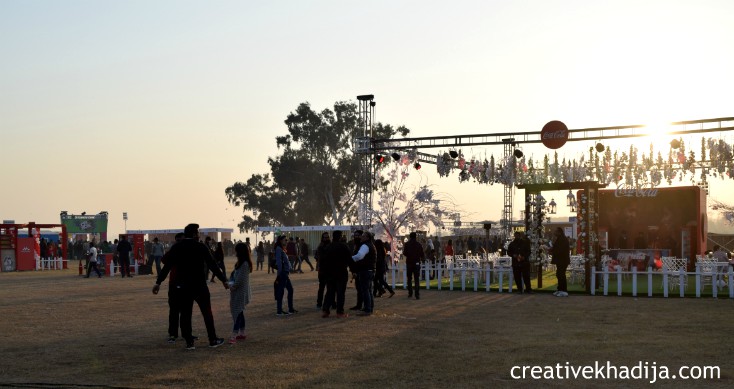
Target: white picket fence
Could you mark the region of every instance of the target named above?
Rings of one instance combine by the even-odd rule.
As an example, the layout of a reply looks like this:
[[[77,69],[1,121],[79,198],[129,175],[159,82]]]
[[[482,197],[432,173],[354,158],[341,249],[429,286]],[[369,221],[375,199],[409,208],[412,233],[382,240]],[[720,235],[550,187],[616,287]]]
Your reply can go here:
[[[622,285],[624,277],[631,277],[632,285],[631,295],[637,297],[639,293],[637,285],[639,277],[645,277],[647,281],[646,296],[661,295],[666,298],[670,296],[670,289],[678,288],[679,297],[685,297],[689,279],[695,280],[696,297],[701,297],[705,288],[710,287],[713,297],[726,297],[734,299],[734,272],[731,266],[727,271],[703,272],[698,265],[695,272],[675,271],[655,271],[650,268],[645,271],[638,271],[636,267],[624,272],[620,266],[616,266],[616,271],[610,272],[606,266],[601,272],[592,267],[591,272],[591,295],[597,295],[596,278],[600,275],[602,295],[609,295],[610,280],[616,283],[617,295],[623,296]],[[437,285],[433,288],[439,290],[446,289],[443,283],[448,280],[448,290],[454,290],[458,280],[460,291],[472,290],[476,291],[483,290],[489,293],[491,284],[497,283],[497,293],[512,292],[514,281],[512,269],[508,264],[495,266],[496,262],[481,261],[467,263],[423,263],[420,271],[425,282],[424,289],[431,290],[430,275],[434,273]],[[387,275],[389,282],[394,289],[402,281],[402,288],[407,289],[408,272],[403,262],[392,265]],[[726,286],[722,288],[719,281],[724,281]]]
[[[449,290],[454,290],[456,281],[460,281],[460,290],[465,291],[468,285],[472,291],[480,291],[480,284],[484,285],[485,291],[489,292],[491,283],[498,282],[498,293],[508,292],[512,294],[512,286],[514,282],[512,268],[508,266],[492,266],[489,262],[481,261],[469,261],[460,263],[453,262],[432,264],[424,263],[420,270],[424,279],[430,280],[431,273],[435,273],[438,291],[443,289],[443,281],[449,281]],[[407,269],[404,262],[391,266],[389,282],[394,289],[401,279],[403,289],[407,289]],[[428,280],[425,284],[425,289],[429,290],[431,286]]]
[[[647,285],[647,296],[651,298],[656,287],[653,278],[662,279],[656,290],[662,289],[663,297],[669,297],[671,289],[677,288],[679,297],[685,297],[689,279],[695,279],[695,294],[697,298],[701,297],[703,291],[707,286],[711,289],[712,297],[717,298],[720,290],[723,290],[722,297],[734,298],[734,270],[730,265],[725,272],[718,269],[711,271],[704,271],[698,263],[694,272],[687,272],[683,269],[675,271],[670,271],[664,268],[660,271],[655,271],[649,266],[646,271],[640,272],[634,266],[628,271],[623,271],[621,266],[617,265],[614,272],[610,272],[606,265],[600,273],[593,267],[591,273],[591,295],[596,294],[596,277],[601,274],[602,284],[602,295],[609,296],[610,275],[616,279],[617,295],[622,296],[622,284],[624,276],[630,276],[632,280],[632,296],[638,296],[638,290],[637,286],[639,276],[646,277]]]
[[[65,263],[68,269],[76,269],[77,265],[80,260],[71,259],[64,259],[59,257],[45,259],[37,258],[36,261],[36,271],[49,270],[64,270],[64,265]],[[113,277],[119,270],[121,266],[119,264],[115,266],[114,262],[110,262],[109,266],[105,266],[104,273],[108,276]],[[139,263],[137,261],[133,261],[130,265],[131,274],[138,274]],[[86,274],[87,268],[83,267],[82,274]],[[85,260],[81,260],[83,266],[86,262]]]
[[[35,270],[63,270],[65,262],[68,266],[68,260],[64,259],[61,257],[51,257],[43,258],[37,257],[36,260]]]

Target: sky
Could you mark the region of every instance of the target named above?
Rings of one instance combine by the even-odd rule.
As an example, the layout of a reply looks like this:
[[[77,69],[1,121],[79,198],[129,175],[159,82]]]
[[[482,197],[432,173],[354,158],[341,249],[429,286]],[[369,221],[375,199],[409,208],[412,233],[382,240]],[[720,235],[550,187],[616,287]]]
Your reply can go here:
[[[537,131],[550,120],[562,120],[570,129],[734,116],[734,22],[734,2],[725,0],[567,1],[543,0],[513,1],[240,1],[61,1],[5,0],[0,2],[0,219],[23,222],[58,223],[61,210],[72,214],[110,212],[109,233],[114,236],[127,229],[170,229],[195,221],[203,227],[235,228],[243,212],[228,203],[223,191],[234,182],[247,180],[253,173],[268,173],[267,157],[278,155],[274,137],[287,133],[284,119],[304,101],[317,110],[333,107],[335,101],[355,101],[358,94],[375,94],[377,122],[410,127],[411,137]],[[423,181],[454,197],[467,214],[465,220],[500,219],[503,186],[458,182],[457,174],[440,179],[431,168],[421,169]],[[717,180],[711,184],[711,198],[726,200],[732,183]],[[559,153],[574,158],[590,145],[564,146]],[[464,152],[501,155],[502,149],[476,149]],[[537,159],[547,151],[528,147]]]

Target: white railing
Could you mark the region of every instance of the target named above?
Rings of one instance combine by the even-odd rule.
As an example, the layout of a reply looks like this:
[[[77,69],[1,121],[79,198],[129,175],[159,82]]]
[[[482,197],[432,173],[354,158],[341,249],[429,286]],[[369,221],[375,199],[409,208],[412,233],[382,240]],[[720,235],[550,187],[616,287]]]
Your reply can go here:
[[[36,260],[35,270],[64,270],[64,264],[68,264],[68,260],[61,257],[52,257],[42,258],[38,257]]]
[[[698,299],[707,285],[711,287],[712,297],[717,298],[721,290],[723,295],[734,299],[734,269],[725,262],[712,267],[697,262],[695,271],[687,272],[683,267],[676,270],[669,270],[665,265],[661,271],[656,271],[649,267],[644,271],[640,272],[634,266],[629,270],[622,271],[622,267],[618,265],[614,267],[615,271],[610,271],[608,266],[604,266],[601,272],[592,267],[591,271],[591,295],[596,294],[596,284],[597,276],[601,276],[602,288],[603,295],[609,295],[610,275],[615,275],[617,293],[620,297],[623,293],[622,281],[624,276],[629,275],[632,279],[632,285],[631,292],[634,297],[638,296],[638,280],[640,276],[645,277],[647,282],[647,296],[651,297],[655,288],[652,276],[661,277],[662,281],[659,286],[665,298],[669,297],[671,289],[677,288],[679,297],[685,297],[689,278],[695,278],[695,294]],[[709,280],[708,284],[703,280]]]
[[[480,258],[459,260],[452,258],[445,263],[436,263],[435,265],[428,263],[423,264],[420,271],[425,281],[425,289],[431,289],[430,281],[433,275],[437,282],[436,290],[442,290],[444,286],[444,280],[448,281],[449,290],[454,290],[456,282],[460,283],[460,290],[467,291],[467,286],[474,291],[478,291],[483,283],[485,291],[489,292],[493,277],[498,283],[498,290],[500,294],[506,291],[511,293],[514,280],[511,266],[499,266],[495,267],[493,262]],[[392,266],[388,275],[388,281],[394,289],[398,284],[398,280],[402,280],[402,288],[407,290],[407,272],[404,262]]]
[[[634,266],[629,270],[625,270],[618,264],[612,272],[607,265],[600,271],[591,266],[590,288],[592,296],[597,294],[597,277],[600,278],[602,294],[608,296],[612,282],[616,283],[616,292],[619,297],[623,295],[623,280],[631,279],[631,296],[639,296],[638,283],[640,277],[647,281],[647,297],[662,293],[663,297],[669,297],[671,289],[677,288],[679,297],[684,297],[689,284],[688,280],[695,279],[695,295],[700,298],[704,289],[710,286],[713,298],[720,296],[734,299],[734,269],[726,264],[711,268],[697,264],[695,272],[686,272],[683,268],[676,271],[664,269],[660,271],[648,267],[646,271],[640,271]],[[420,271],[425,283],[423,287],[427,290],[431,289],[431,280],[435,279],[437,283],[433,288],[439,290],[445,289],[444,281],[448,283],[448,290],[455,290],[458,284],[461,291],[471,290],[476,291],[483,289],[489,293],[491,285],[498,293],[513,292],[514,278],[512,268],[502,256],[491,260],[484,259],[461,262],[451,257],[447,262],[423,263]],[[407,272],[404,262],[392,265],[387,275],[388,281],[394,289],[402,283],[402,288],[407,289]],[[610,283],[610,275],[614,276]]]

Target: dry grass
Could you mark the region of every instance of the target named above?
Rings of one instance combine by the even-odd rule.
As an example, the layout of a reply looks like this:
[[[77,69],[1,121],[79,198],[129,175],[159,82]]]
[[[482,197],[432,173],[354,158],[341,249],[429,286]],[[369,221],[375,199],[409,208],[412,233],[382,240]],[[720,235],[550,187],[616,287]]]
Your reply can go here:
[[[493,292],[423,291],[419,301],[408,299],[401,289],[393,299],[377,298],[375,316],[322,319],[314,307],[317,284],[315,272],[292,276],[299,315],[277,319],[272,296],[273,276],[260,271],[252,274],[254,298],[246,313],[249,337],[244,343],[212,349],[206,347],[204,324],[195,307],[194,330],[201,338],[194,352],[186,352],[181,341],[174,345],[166,344],[167,308],[166,293],[151,295],[154,277],[83,279],[71,271],[0,273],[0,332],[6,336],[0,347],[0,387],[173,387],[177,388],[232,387],[460,387],[561,386],[565,387],[612,386],[647,386],[646,381],[516,381],[509,376],[513,365],[593,364],[595,360],[620,366],[646,361],[677,368],[682,365],[719,365],[722,379],[715,381],[666,381],[666,387],[731,387],[734,382],[734,365],[731,342],[734,301],[727,299],[680,299],[574,296],[564,299],[540,293],[531,296]],[[232,324],[228,306],[228,293],[220,284],[211,288],[215,322],[220,337],[227,337]],[[354,305],[355,291],[347,290],[347,304]]]

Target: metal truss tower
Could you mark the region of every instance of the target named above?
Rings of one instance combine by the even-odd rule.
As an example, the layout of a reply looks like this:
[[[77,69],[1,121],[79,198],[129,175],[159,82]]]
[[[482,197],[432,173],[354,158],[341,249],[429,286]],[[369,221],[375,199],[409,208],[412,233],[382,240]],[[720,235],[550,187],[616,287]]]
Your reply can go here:
[[[504,197],[502,213],[500,224],[505,235],[505,239],[510,239],[512,235],[513,205],[514,191],[514,185],[510,184],[510,185],[504,184]],[[507,161],[513,154],[515,147],[514,138],[502,138],[504,153],[503,151],[504,161]]]
[[[374,163],[372,142],[373,138],[372,126],[375,106],[374,95],[361,95],[357,97],[359,104],[360,127],[354,137],[354,145],[353,149],[358,158],[360,164],[357,183],[358,213],[358,223],[362,228],[367,229],[371,227],[372,211],[372,200],[374,172]]]

